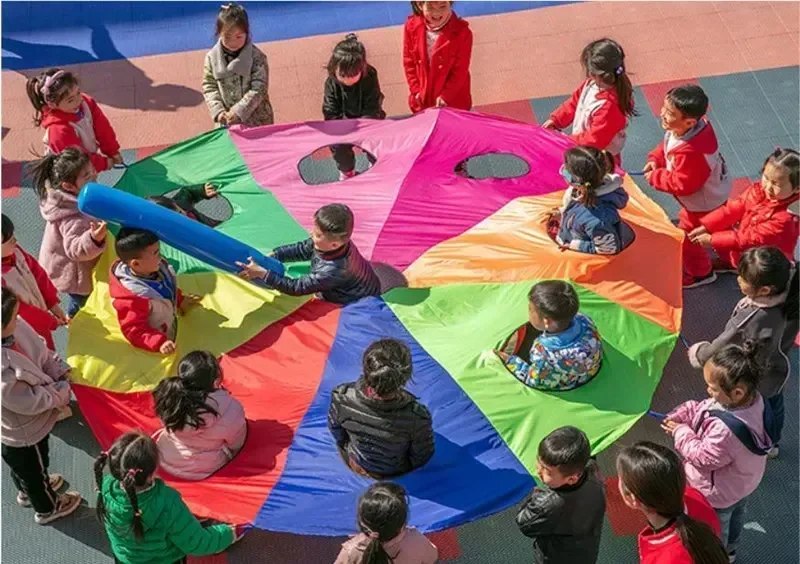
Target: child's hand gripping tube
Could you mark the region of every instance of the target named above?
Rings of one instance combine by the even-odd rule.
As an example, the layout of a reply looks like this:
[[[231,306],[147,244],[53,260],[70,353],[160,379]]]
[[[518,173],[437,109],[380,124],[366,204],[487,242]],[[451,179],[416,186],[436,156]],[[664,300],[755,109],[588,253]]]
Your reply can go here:
[[[253,257],[254,261],[265,268],[279,275],[284,275],[284,268],[281,262],[265,255],[256,249],[214,229],[177,212],[167,209],[145,199],[96,183],[89,183],[81,191],[78,197],[78,207],[82,213],[127,227],[146,229],[156,234],[162,242],[221,270],[234,274],[240,272],[236,262],[247,262],[248,257]],[[264,282],[254,281],[265,286]]]

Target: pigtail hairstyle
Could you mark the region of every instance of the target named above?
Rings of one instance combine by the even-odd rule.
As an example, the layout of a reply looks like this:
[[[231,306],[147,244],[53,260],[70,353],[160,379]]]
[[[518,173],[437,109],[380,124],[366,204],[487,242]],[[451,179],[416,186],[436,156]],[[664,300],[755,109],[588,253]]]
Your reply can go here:
[[[617,94],[620,111],[626,116],[631,117],[638,115],[634,107],[633,88],[625,66],[625,56],[623,48],[615,40],[603,38],[589,43],[583,50],[581,56],[581,62],[587,74],[600,77],[604,83],[615,88]]]
[[[103,471],[107,461],[112,477],[119,481],[122,488],[126,493],[133,510],[132,529],[135,539],[142,540],[144,536],[144,529],[142,519],[142,512],[139,508],[136,489],[144,487],[157,468],[159,460],[158,448],[152,438],[138,431],[129,431],[116,440],[109,451],[101,453],[96,460],[94,466],[96,485],[98,490],[97,511],[98,517],[102,523],[105,518],[106,509],[104,504],[102,488],[103,480]]]
[[[241,5],[233,2],[222,5],[218,14],[215,24],[215,37],[219,37],[224,31],[232,27],[237,27],[241,29],[249,36],[249,19],[246,11]]]
[[[335,47],[326,68],[330,76],[335,76],[337,71],[343,77],[347,78],[354,77],[365,72],[367,68],[366,48],[358,39],[357,35],[351,33],[346,36],[344,40],[340,41]]]
[[[390,397],[404,387],[411,378],[412,374],[412,361],[410,349],[403,343],[395,339],[381,339],[371,344],[364,353],[362,364],[363,368],[363,379],[366,386],[370,388],[379,396],[385,398]]]
[[[623,488],[632,494],[640,503],[664,518],[674,521],[682,543],[688,552],[693,562],[697,564],[728,564],[728,555],[719,538],[709,526],[688,516],[684,511],[684,494],[686,486],[686,480],[680,459],[676,453],[667,447],[647,441],[642,441],[622,450],[617,459],[617,469]]]
[[[43,110],[49,104],[58,104],[63,100],[71,89],[79,84],[77,76],[71,72],[55,68],[51,68],[37,76],[29,78],[26,83],[26,92],[35,111],[33,121],[37,127],[41,125]]]
[[[34,188],[40,200],[45,200],[48,188],[61,190],[63,182],[75,184],[81,171],[90,161],[88,155],[76,147],[69,147],[60,153],[51,153],[29,164],[26,172],[31,176]]]
[[[369,542],[363,554],[362,564],[391,564],[392,560],[385,550],[383,544],[395,538],[403,531],[408,519],[408,498],[405,490],[401,485],[389,482],[377,482],[369,487],[359,499],[358,508],[358,526],[362,533],[369,538]]]
[[[762,175],[764,170],[768,164],[781,169],[786,172],[793,190],[796,191],[800,188],[800,154],[796,150],[784,148],[776,148],[774,152],[769,155],[764,162],[761,171]]]
[[[575,181],[574,187],[581,195],[581,202],[588,207],[594,207],[597,202],[596,190],[603,185],[606,175],[614,171],[614,163],[613,158],[608,151],[602,151],[594,147],[579,145],[571,148],[565,152],[564,161],[564,166]]]
[[[717,369],[718,381],[721,389],[729,395],[736,386],[743,386],[747,391],[747,397],[751,398],[755,392],[761,375],[762,369],[758,362],[759,348],[759,343],[752,339],[747,339],[740,345],[730,344],[716,351],[708,361]]]
[[[172,432],[179,431],[187,427],[198,429],[206,425],[203,415],[209,414],[216,417],[219,413],[209,402],[208,395],[215,390],[215,383],[222,375],[217,361],[212,354],[206,351],[192,351],[180,361],[178,368],[178,376],[164,379],[156,387],[153,392],[156,413],[163,423],[166,430]]]

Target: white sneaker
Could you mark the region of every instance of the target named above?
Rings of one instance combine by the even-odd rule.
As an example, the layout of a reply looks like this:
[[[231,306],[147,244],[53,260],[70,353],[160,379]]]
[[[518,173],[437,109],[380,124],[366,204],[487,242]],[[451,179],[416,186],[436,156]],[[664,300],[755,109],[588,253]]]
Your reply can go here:
[[[54,491],[58,491],[64,484],[64,480],[63,476],[57,473],[50,473],[49,476],[49,480],[50,486]],[[23,507],[31,507],[31,503],[28,495],[25,492],[19,491],[16,500],[19,505]]]
[[[75,491],[69,491],[58,496],[55,510],[46,514],[36,513],[34,517],[36,523],[42,525],[48,524],[58,519],[71,514],[81,505],[82,498],[79,492]]]
[[[736,560],[736,552],[735,550],[728,553],[728,560],[729,564],[734,563]]]
[[[775,445],[768,451],[767,455],[769,459],[775,459],[779,457],[780,452],[779,445]]]

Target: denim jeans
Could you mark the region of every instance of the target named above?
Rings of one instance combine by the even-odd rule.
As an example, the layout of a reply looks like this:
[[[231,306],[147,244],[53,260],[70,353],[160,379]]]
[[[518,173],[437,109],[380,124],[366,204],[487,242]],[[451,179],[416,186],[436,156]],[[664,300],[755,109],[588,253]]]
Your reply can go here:
[[[775,432],[772,438],[775,445],[779,444],[781,438],[785,415],[784,412],[784,397],[783,392],[781,392],[767,399],[767,401],[772,411],[774,428]]]
[[[71,294],[67,294],[67,304],[66,315],[71,318],[75,316],[80,309],[85,305],[88,299],[89,295]]]
[[[729,553],[735,551],[741,534],[743,529],[747,503],[746,497],[741,500],[730,507],[722,509],[714,509],[719,519],[721,528],[721,539],[726,548]]]

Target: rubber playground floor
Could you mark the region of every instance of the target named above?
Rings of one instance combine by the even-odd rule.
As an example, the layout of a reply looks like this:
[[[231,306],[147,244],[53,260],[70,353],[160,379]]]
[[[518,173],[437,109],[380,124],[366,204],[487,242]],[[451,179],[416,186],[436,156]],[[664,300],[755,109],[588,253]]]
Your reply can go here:
[[[581,82],[578,56],[584,43],[606,35],[625,46],[640,116],[632,120],[622,162],[634,171],[663,134],[656,118],[665,92],[673,85],[694,80],[705,89],[711,100],[710,117],[739,190],[758,177],[763,158],[777,146],[798,147],[800,120],[800,4],[793,2],[628,2],[556,3],[459,2],[455,11],[468,18],[475,37],[472,65],[474,110],[539,123]],[[19,242],[32,254],[38,253],[43,223],[24,171],[32,147],[41,152],[42,131],[34,127],[24,89],[24,79],[43,67],[58,65],[77,70],[85,90],[100,102],[117,132],[127,163],[141,159],[161,148],[205,131],[212,126],[199,90],[204,52],[213,45],[213,22],[219,4],[207,2],[111,3],[58,3],[4,2],[2,6],[2,208],[15,220]],[[267,2],[248,5],[253,36],[270,59],[270,93],[278,124],[321,118],[323,69],[334,43],[347,32],[357,31],[380,75],[388,115],[405,115],[407,94],[401,66],[402,23],[410,10],[406,2],[313,3]],[[75,515],[45,527],[36,526],[29,511],[14,504],[15,491],[4,467],[2,479],[2,557],[4,562],[86,564],[112,561],[106,536],[95,518],[91,462],[100,450],[75,404],[76,416],[56,426],[51,443],[52,469],[62,472],[88,501]],[[798,562],[798,366],[796,353],[787,398],[787,425],[779,459],[769,461],[764,481],[751,498],[738,563]],[[432,536],[444,563],[522,563],[531,561],[529,541],[517,532],[513,510]],[[637,562],[635,536],[643,522],[623,506],[616,491],[614,456],[618,447],[644,438],[668,444],[657,424],[646,417],[598,459],[607,482],[608,509],[600,557],[601,563],[624,564]],[[332,562],[343,539],[254,531],[222,556],[189,559],[194,564],[263,562],[284,564]],[[725,274],[715,284],[684,292],[683,334],[689,342],[716,336],[740,296],[733,275]],[[706,396],[701,376],[687,365],[684,346],[677,344],[651,406],[665,412],[683,400]],[[674,218],[677,209],[673,201],[636,182]],[[118,171],[101,175],[100,182],[114,184]],[[63,353],[66,335],[60,333],[57,346]]]

